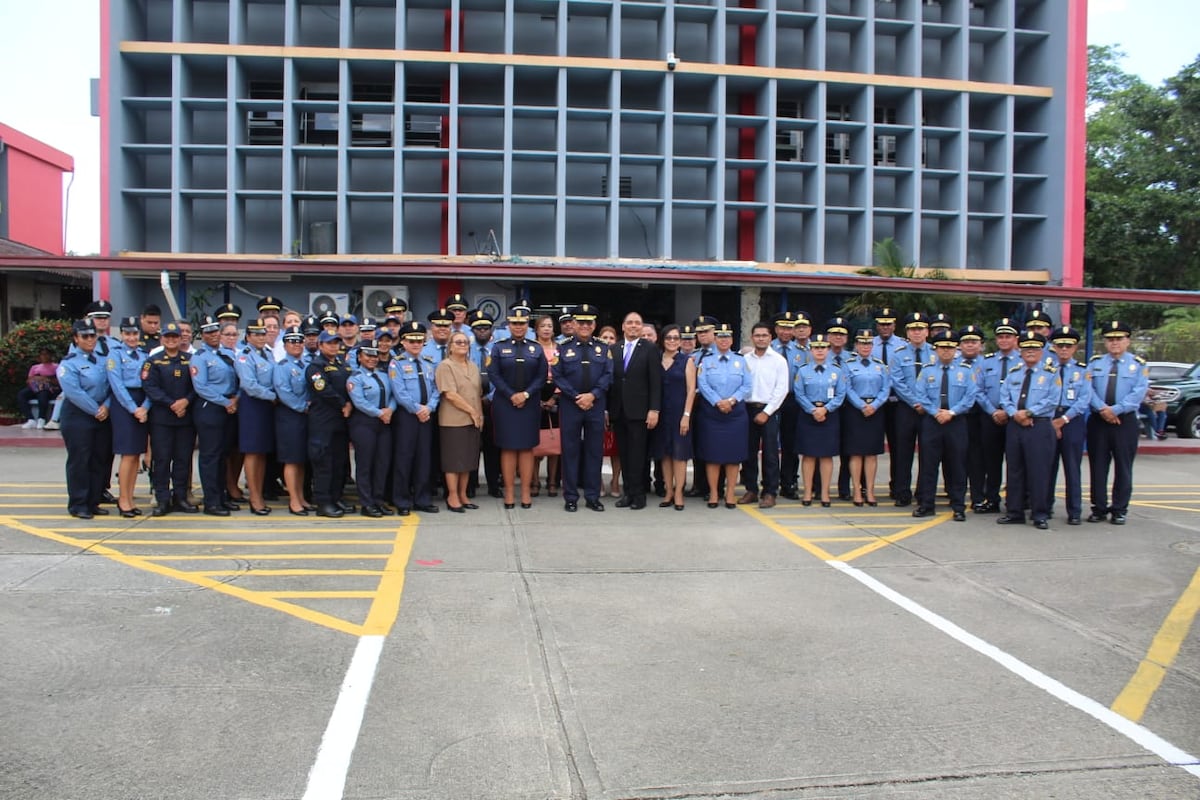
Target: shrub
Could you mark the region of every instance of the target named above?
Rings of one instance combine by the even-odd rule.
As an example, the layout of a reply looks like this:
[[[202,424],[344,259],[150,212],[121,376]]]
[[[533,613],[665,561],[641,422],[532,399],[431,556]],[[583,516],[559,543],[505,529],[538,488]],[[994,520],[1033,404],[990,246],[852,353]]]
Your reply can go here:
[[[60,361],[66,354],[72,339],[71,323],[67,321],[42,319],[17,324],[0,342],[0,407],[13,412],[18,408],[17,393],[25,384],[30,367],[37,362],[41,349],[48,349],[55,361]]]

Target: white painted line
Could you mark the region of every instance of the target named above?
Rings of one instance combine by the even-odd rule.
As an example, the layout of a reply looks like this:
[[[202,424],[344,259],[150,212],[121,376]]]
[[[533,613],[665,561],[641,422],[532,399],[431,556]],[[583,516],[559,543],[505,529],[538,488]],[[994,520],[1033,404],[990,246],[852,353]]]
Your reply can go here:
[[[1169,763],[1200,777],[1200,759],[1178,748],[1142,726],[1129,720],[974,635],[894,590],[862,571],[839,561],[826,561],[828,565],[850,576],[878,594],[963,644],[990,659],[1014,674],[1067,704],[1085,713]]]
[[[347,776],[381,653],[385,637],[376,635],[360,637],[340,690],[339,695],[320,745],[315,762],[309,773],[307,787],[302,800],[342,800]]]

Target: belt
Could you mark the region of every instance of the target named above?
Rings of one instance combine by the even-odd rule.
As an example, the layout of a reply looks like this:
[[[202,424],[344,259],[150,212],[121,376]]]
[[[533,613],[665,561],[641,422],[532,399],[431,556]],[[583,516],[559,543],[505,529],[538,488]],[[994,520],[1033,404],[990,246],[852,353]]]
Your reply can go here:
[[[826,403],[823,401],[814,401],[813,405],[818,408],[825,407]]]
[[[1063,406],[1056,407],[1055,416],[1056,418],[1064,415],[1067,409],[1067,408]]]
[[[1036,416],[1032,417],[1033,421],[1050,421],[1053,417],[1045,416]]]
[[[862,398],[861,398],[863,402],[869,404],[874,402],[876,398],[874,397],[864,397]]]
[[[747,402],[746,405],[749,409],[749,407],[765,408],[766,403],[758,402]]]

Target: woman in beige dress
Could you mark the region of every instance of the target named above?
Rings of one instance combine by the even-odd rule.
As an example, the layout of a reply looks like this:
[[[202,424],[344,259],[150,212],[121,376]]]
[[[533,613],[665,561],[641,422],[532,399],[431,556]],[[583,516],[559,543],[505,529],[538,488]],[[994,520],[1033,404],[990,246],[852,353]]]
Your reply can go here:
[[[469,473],[478,469],[483,421],[481,378],[478,368],[471,360],[469,339],[465,333],[456,332],[451,335],[447,357],[436,367],[435,378],[441,399],[438,409],[441,463],[445,478],[447,507],[453,513],[464,513],[466,509],[478,509],[477,505],[467,501],[466,495]]]

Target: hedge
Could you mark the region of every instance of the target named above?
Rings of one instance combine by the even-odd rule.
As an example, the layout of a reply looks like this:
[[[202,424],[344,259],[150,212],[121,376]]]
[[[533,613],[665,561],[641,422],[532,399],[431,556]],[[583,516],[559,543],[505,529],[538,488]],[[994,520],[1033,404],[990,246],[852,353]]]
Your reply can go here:
[[[58,362],[65,356],[72,339],[71,321],[42,319],[17,324],[0,342],[0,408],[12,412],[18,411],[17,394],[25,385],[30,367],[37,362],[40,351],[45,348],[50,351],[54,361]]]

